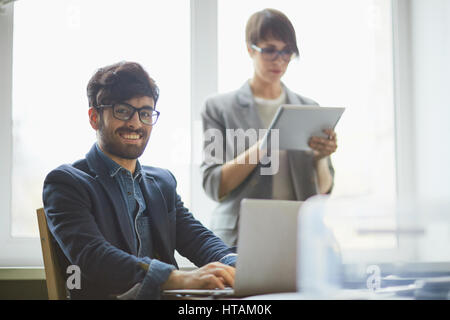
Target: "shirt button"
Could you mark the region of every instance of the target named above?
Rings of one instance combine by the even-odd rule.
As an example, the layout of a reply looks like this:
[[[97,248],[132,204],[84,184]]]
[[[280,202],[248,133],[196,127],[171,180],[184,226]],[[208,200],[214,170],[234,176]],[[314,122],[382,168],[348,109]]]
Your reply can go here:
[[[127,192],[128,195],[131,195],[131,192]]]

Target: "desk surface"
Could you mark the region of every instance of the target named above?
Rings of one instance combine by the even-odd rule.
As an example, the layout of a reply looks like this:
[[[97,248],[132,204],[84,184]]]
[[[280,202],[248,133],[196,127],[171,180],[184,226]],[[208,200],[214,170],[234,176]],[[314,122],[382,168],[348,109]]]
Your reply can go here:
[[[328,294],[307,294],[298,292],[278,293],[241,297],[209,295],[191,295],[173,294],[171,293],[163,294],[162,298],[168,300],[413,300],[415,297],[398,295],[393,291],[379,291],[378,293],[368,289],[340,289]]]

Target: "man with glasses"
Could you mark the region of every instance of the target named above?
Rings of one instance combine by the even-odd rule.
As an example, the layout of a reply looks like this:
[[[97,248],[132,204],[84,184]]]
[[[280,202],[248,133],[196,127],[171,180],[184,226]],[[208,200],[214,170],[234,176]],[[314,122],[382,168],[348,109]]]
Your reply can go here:
[[[100,69],[94,74],[87,87],[90,126],[97,132],[97,140],[85,158],[70,165],[63,165],[49,173],[44,182],[43,199],[49,228],[58,245],[58,256],[64,270],[68,265],[77,265],[81,272],[80,288],[70,289],[70,296],[74,299],[100,299],[115,298],[158,299],[162,289],[223,288],[234,284],[235,249],[227,246],[188,212],[176,191],[176,180],[168,170],[141,165],[137,159],[142,155],[149,140],[151,132],[160,114],[155,107],[160,93],[154,81],[138,63],[121,62]],[[174,256],[175,250],[200,267],[193,271],[179,271]]]

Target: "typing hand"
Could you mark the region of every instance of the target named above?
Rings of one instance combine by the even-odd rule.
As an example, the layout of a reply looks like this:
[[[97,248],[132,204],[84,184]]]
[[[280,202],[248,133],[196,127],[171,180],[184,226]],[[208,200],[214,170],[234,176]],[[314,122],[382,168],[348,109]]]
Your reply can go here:
[[[313,149],[314,157],[316,161],[328,156],[335,152],[337,148],[337,139],[336,134],[333,130],[327,129],[322,131],[328,136],[328,138],[316,137],[311,137],[308,143],[309,146]]]
[[[191,271],[187,271],[173,270],[167,281],[162,286],[162,290],[175,289],[217,289],[215,288],[223,289],[227,286],[234,287],[235,268],[218,262],[213,262],[202,267]]]

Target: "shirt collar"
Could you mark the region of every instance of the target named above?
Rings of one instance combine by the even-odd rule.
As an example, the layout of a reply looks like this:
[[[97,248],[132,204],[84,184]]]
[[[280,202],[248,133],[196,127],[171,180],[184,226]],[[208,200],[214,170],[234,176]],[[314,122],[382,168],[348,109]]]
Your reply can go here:
[[[111,177],[114,177],[121,169],[125,172],[129,172],[129,171],[118,164],[105,154],[99,147],[97,143],[96,144],[96,148],[99,155],[105,164],[108,172]],[[133,178],[138,180],[140,182],[142,178],[142,168],[138,160],[137,159],[136,166]]]
[[[138,179],[138,181],[139,183],[142,179],[142,169],[140,164],[138,160],[137,159],[136,166],[134,175],[134,179]]]

